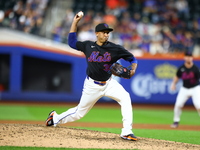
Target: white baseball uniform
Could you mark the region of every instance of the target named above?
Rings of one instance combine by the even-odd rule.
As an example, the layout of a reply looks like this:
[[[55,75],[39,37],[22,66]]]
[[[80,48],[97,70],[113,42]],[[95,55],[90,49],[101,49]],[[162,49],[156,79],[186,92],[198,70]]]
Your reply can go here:
[[[174,109],[174,122],[178,122],[180,121],[180,117],[182,112],[182,109],[187,100],[191,97],[193,101],[193,103],[199,114],[200,116],[200,84],[199,86],[200,73],[199,68],[195,65],[194,65],[190,68],[186,68],[185,65],[183,65],[178,69],[177,73],[177,77],[182,79],[183,81],[183,85],[180,89],[179,93],[178,93]]]
[[[86,115],[93,106],[101,97],[106,96],[115,100],[121,105],[121,108],[123,124],[122,135],[126,135],[132,133],[132,117],[133,117],[132,113],[132,109],[131,100],[128,92],[115,80],[111,78],[108,80],[104,86],[100,86],[100,85],[94,83],[94,80],[89,77],[88,76],[85,80],[81,99],[79,104],[75,107],[70,109],[65,112],[61,113],[60,115],[56,114],[55,113],[53,119],[55,127],[58,124],[62,124],[75,121],[81,118]],[[108,116],[106,117],[109,117],[109,113]]]
[[[81,98],[79,104],[75,107],[68,110],[64,112],[59,115],[54,112],[53,119],[54,125],[66,123],[75,121],[85,116],[88,112],[99,99],[104,96],[111,98],[119,103],[121,107],[121,111],[123,124],[121,135],[122,136],[133,134],[132,129],[132,123],[133,119],[131,99],[129,94],[123,87],[123,86],[111,77],[113,75],[109,72],[110,70],[110,66],[121,58],[131,63],[129,64],[138,63],[134,55],[121,46],[108,41],[106,41],[104,45],[100,46],[96,42],[88,41],[80,42],[82,41],[76,41],[76,33],[69,33],[69,42],[72,48],[82,51],[85,54],[87,63],[87,76],[85,80]],[[109,27],[105,24],[101,24],[102,27]]]

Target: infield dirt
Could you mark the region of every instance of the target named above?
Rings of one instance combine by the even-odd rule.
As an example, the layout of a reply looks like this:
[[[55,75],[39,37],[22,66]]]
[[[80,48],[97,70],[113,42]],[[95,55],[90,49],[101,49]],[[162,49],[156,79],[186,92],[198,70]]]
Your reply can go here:
[[[188,144],[184,143],[161,140],[146,138],[141,137],[137,135],[138,137],[138,141],[129,141],[121,139],[118,134],[110,133],[88,130],[72,128],[69,126],[78,127],[96,127],[117,128],[121,128],[122,124],[108,123],[82,123],[78,122],[68,123],[68,124],[55,127],[46,127],[44,122],[38,121],[12,121],[0,120],[0,146],[4,146],[41,147],[54,147],[77,148],[91,148],[96,149],[94,148],[107,149],[129,149],[152,150],[200,150],[200,145]],[[134,128],[157,129],[172,130],[169,125],[135,124],[133,126]],[[200,131],[200,126],[191,126],[181,125],[177,130],[189,130]]]
[[[196,145],[176,142],[146,138],[138,137],[138,141],[127,141],[120,138],[118,134],[101,132],[88,130],[79,129],[71,128],[65,126],[53,127],[47,127],[43,125],[39,124],[26,124],[0,123],[0,146],[13,146],[48,147],[54,147],[77,148],[85,148],[118,149],[130,149],[153,150],[175,150],[173,149],[180,150],[200,150],[200,145]]]

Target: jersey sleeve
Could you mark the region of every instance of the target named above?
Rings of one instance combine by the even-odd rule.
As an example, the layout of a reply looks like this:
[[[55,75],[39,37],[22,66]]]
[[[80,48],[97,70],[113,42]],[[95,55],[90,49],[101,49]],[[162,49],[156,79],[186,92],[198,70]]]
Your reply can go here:
[[[86,46],[88,42],[89,41],[80,42],[82,41],[77,41],[76,45],[77,49],[78,50],[84,52],[86,50]]]
[[[122,58],[127,61],[131,63],[137,63],[137,60],[132,53],[131,53],[127,50],[121,46],[119,46],[119,48],[118,55],[122,57],[120,58]]]
[[[179,67],[176,73],[176,75],[179,79],[181,77],[182,73],[181,72],[181,68],[183,67]]]
[[[68,43],[70,47],[80,51],[84,52],[84,50],[88,41],[83,42],[79,41],[77,41],[77,36],[76,32],[71,32],[73,33],[69,33],[68,38]]]
[[[200,79],[200,67],[199,69],[196,65],[196,78],[199,79]]]

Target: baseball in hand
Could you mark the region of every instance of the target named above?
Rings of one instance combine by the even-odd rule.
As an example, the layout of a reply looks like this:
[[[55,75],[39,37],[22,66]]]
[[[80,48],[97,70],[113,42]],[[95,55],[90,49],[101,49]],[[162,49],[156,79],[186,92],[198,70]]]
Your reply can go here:
[[[81,11],[79,13],[78,11],[78,16],[81,17],[85,14]]]

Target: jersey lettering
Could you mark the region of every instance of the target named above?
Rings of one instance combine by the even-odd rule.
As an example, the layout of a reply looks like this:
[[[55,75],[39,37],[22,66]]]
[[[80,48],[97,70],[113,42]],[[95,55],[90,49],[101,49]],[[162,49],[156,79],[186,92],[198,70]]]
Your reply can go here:
[[[113,64],[104,64],[104,71],[108,72],[110,70],[110,66]]]
[[[93,53],[92,51],[92,53],[88,59],[89,62],[110,62],[111,60],[111,58],[110,53],[107,52],[102,55],[104,56],[99,56],[99,52],[94,51]]]
[[[194,77],[194,73],[192,72],[188,73],[184,72],[182,75],[182,79],[184,80],[189,79],[193,79]]]
[[[182,79],[185,80],[189,80],[187,79],[191,80],[189,81],[191,85],[192,83],[192,85],[196,83],[197,79],[196,81],[195,76],[193,72],[189,72],[188,75],[185,71],[182,75]]]

